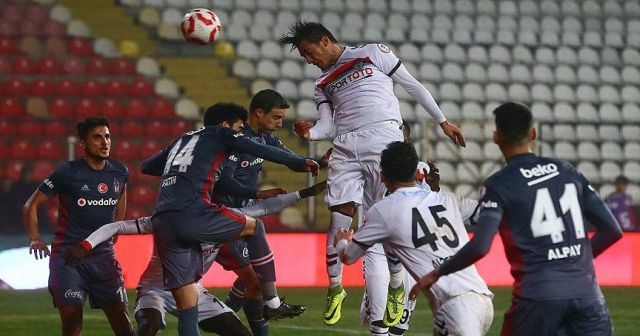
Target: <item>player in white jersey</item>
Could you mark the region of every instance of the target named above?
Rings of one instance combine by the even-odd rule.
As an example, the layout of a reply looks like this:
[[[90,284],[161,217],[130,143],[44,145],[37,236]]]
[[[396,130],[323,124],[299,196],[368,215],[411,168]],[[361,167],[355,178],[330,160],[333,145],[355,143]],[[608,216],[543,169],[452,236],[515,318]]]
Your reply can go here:
[[[326,199],[332,215],[327,237],[327,270],[330,283],[324,315],[324,322],[329,325],[335,324],[341,317],[341,305],[346,295],[341,284],[342,267],[333,245],[333,237],[339,228],[349,228],[357,207],[360,203],[365,211],[384,195],[385,189],[378,176],[379,154],[389,142],[403,140],[400,130],[401,118],[398,101],[393,92],[393,83],[397,82],[415,98],[456,144],[465,145],[464,137],[460,129],[447,121],[429,92],[407,70],[389,48],[381,44],[368,44],[357,47],[346,47],[337,42],[332,33],[319,23],[298,21],[291,28],[290,32],[279,39],[280,44],[291,44],[309,64],[314,64],[323,71],[316,81],[314,97],[320,118],[315,125],[301,120],[294,123],[295,132],[306,140],[333,139],[333,152],[330,157],[328,171],[328,193]],[[384,296],[380,299],[386,301],[386,293],[374,293]],[[380,328],[385,327],[380,320]]]
[[[170,291],[164,290],[162,266],[155,247],[151,258],[138,283],[136,305],[134,312],[138,327],[136,335],[141,336],[156,335],[158,331],[166,328],[165,316],[167,312],[177,317],[178,312],[175,301]],[[225,336],[250,336],[251,332],[243,325],[232,309],[206,290],[201,284],[197,281],[198,296],[198,323],[201,329],[205,331]],[[143,217],[133,220],[125,220],[104,225],[94,232],[82,242],[71,248],[64,258],[69,263],[75,263],[84,257],[92,248],[118,234],[148,234],[152,232],[151,217]],[[236,210],[252,217],[258,217],[277,212],[302,199],[315,194],[324,189],[313,186],[300,191],[279,195],[256,202]],[[203,256],[203,265],[205,272],[211,267],[216,258],[219,246],[207,244],[202,246]]]
[[[460,199],[451,193],[441,192],[428,192],[417,187],[415,180],[415,170],[418,160],[414,147],[410,144],[402,142],[394,142],[383,151],[381,161],[381,177],[391,194],[374,205],[365,215],[365,222],[354,234],[351,230],[341,229],[336,235],[336,248],[343,262],[349,264],[354,263],[370,247],[377,243],[384,243],[387,250],[395,254],[414,279],[418,279],[428,273],[456,252],[469,241],[463,222]],[[459,335],[485,335],[489,329],[493,318],[492,294],[475,268],[469,267],[456,277],[449,276],[440,280],[445,282],[431,289],[434,317],[434,332],[438,334]]]

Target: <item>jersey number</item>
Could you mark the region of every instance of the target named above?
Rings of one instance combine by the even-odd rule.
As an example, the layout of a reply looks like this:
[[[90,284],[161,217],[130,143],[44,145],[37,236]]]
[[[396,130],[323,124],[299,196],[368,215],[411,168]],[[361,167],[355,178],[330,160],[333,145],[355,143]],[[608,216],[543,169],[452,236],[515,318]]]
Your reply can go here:
[[[168,173],[171,167],[172,166],[179,165],[178,172],[186,172],[189,165],[191,165],[194,157],[192,153],[199,139],[199,135],[194,135],[184,147],[185,148],[180,148],[182,144],[182,139],[179,139],[177,143],[173,146],[169,154],[164,170],[164,174]]]
[[[548,188],[542,188],[537,190],[530,226],[532,231],[533,237],[539,237],[550,236],[553,243],[558,243],[564,241],[563,234],[565,227],[562,217],[558,216],[550,194]],[[585,238],[585,232],[581,209],[578,199],[576,186],[571,183],[564,185],[564,191],[559,200],[562,215],[570,212],[576,236],[576,238]]]
[[[436,242],[439,238],[436,234],[431,232],[425,222],[421,214],[417,208],[412,208],[412,240],[416,249],[424,245],[428,244],[434,252],[438,250]],[[453,235],[453,239],[452,239],[445,235],[440,237],[448,247],[453,248],[457,247],[459,244],[459,239],[452,225],[447,218],[439,216],[439,213],[447,210],[441,205],[429,207],[430,212],[435,221],[437,226],[440,227],[447,226]]]

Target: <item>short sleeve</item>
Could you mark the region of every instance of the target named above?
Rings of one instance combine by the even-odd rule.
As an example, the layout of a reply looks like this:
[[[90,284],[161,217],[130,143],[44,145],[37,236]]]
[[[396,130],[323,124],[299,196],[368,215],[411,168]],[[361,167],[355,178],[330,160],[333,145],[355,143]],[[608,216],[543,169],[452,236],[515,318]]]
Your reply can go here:
[[[365,219],[363,225],[354,233],[353,240],[362,245],[370,247],[376,243],[386,241],[389,236],[389,232],[386,221],[378,209],[375,206],[365,213]]]
[[[67,163],[59,167],[40,184],[38,190],[42,192],[49,197],[51,197],[63,191],[65,187],[64,184],[66,180],[65,177],[69,168]]]
[[[331,105],[331,102],[327,97],[324,92],[317,83],[316,83],[314,91],[314,101],[316,105],[316,109],[318,109],[320,105],[324,104],[328,104]]]
[[[494,216],[497,216],[501,218],[504,212],[505,206],[504,202],[502,198],[492,187],[485,182],[481,187],[479,196],[478,207],[475,215],[472,221],[476,222],[481,215],[486,214]]]
[[[375,66],[388,76],[392,76],[395,71],[400,67],[401,61],[395,55],[387,45],[381,44],[367,44],[368,54],[371,58],[371,60]]]

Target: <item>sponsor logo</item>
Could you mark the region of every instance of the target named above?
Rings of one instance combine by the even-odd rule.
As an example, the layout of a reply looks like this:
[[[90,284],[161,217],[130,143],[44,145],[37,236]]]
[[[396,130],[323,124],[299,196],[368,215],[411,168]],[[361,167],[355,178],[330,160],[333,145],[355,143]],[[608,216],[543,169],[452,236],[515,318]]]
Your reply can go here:
[[[46,178],[43,182],[45,185],[51,189],[54,189],[54,185],[51,180],[47,179]]]
[[[89,189],[88,185],[85,184],[81,189],[81,191],[90,191],[90,187]]]
[[[240,165],[241,167],[245,168],[251,166],[255,166],[253,165],[261,164],[265,160],[261,158],[256,158],[256,159],[250,162],[248,161],[242,161]]]
[[[161,187],[165,187],[170,186],[176,183],[176,176],[172,176],[172,177],[167,178],[162,181]]]
[[[524,177],[528,179],[534,177],[538,177],[546,175],[551,174],[558,171],[558,169],[556,165],[552,163],[548,163],[550,164],[543,165],[539,164],[534,167],[530,168],[531,169],[520,168],[520,171],[523,176]]]
[[[232,136],[236,138],[240,137],[243,137],[244,135],[243,133],[239,132],[237,133],[236,133]]]
[[[235,155],[233,154],[228,157],[228,159],[232,161],[237,161],[238,159],[239,158]]]
[[[108,186],[104,183],[100,183],[97,188],[98,192],[103,194],[107,192],[108,190]]]
[[[358,63],[358,65],[354,66],[354,70],[342,77],[334,81],[326,88],[326,92],[331,95],[340,90],[347,87],[351,84],[372,76],[373,76],[373,69],[370,67],[364,67],[363,63]]]
[[[245,248],[243,248],[242,253],[243,257],[248,258],[249,256],[248,250],[245,246]]]
[[[498,206],[498,204],[496,202],[488,200],[481,203],[481,208],[497,208]]]
[[[242,161],[240,165],[240,166],[244,168],[249,166],[249,162],[247,161]]]
[[[69,289],[65,292],[64,297],[67,298],[71,298],[82,299],[84,295],[84,292],[81,290],[75,290]]]
[[[391,51],[390,48],[383,44],[377,44],[378,48],[384,53],[389,53]]]
[[[102,198],[98,200],[88,200],[84,198],[79,198],[77,201],[77,205],[81,207],[83,207],[87,205],[92,206],[113,206],[117,204],[117,199],[113,198]]]

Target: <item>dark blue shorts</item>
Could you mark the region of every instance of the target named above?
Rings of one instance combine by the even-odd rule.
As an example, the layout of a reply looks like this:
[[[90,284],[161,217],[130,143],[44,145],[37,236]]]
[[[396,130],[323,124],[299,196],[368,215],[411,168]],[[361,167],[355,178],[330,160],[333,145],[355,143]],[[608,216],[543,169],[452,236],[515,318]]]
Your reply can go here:
[[[170,289],[179,288],[197,281],[201,278],[204,272],[203,267],[203,258],[201,244],[224,243],[236,239],[243,229],[246,223],[246,216],[240,213],[225,207],[216,209],[204,209],[200,211],[189,210],[165,212],[154,215],[152,219],[154,242],[162,263],[165,288]]]
[[[224,270],[231,271],[245,267],[251,264],[248,252],[247,244],[244,239],[239,239],[223,244],[219,249],[218,254],[216,258],[216,262],[223,266]]]
[[[502,332],[503,336],[515,335],[520,336],[546,336],[566,335],[597,336],[607,336],[613,334],[611,318],[607,309],[604,298],[585,298],[583,299],[570,299],[538,301],[519,299],[514,299],[510,308],[505,315]]]
[[[48,286],[50,292],[53,298],[54,307],[58,307],[72,305],[84,305],[87,295],[89,296],[90,306],[95,309],[113,306],[127,306],[127,297],[121,270],[119,263],[113,259],[108,259],[102,262],[82,263],[78,265],[66,265],[62,257],[52,255],[49,266],[50,272]]]

